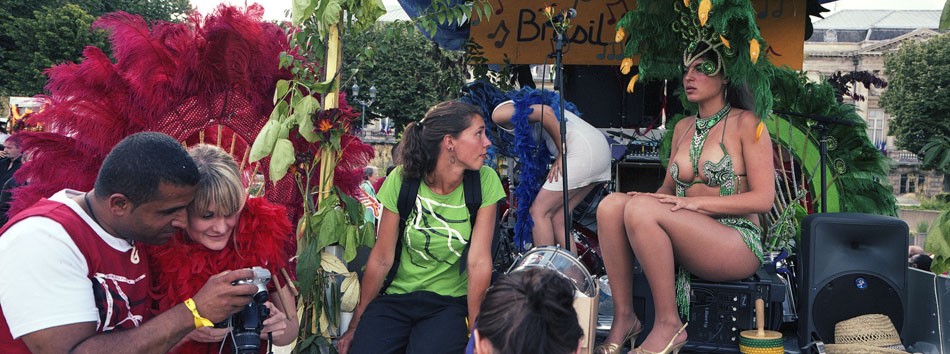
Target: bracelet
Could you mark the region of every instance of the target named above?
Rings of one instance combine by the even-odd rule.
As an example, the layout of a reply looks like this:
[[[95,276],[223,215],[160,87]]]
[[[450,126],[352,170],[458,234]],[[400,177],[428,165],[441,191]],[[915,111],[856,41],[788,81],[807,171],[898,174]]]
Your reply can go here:
[[[198,312],[194,300],[190,298],[184,301],[185,306],[191,311],[194,317],[195,325],[196,328],[207,327],[211,327],[215,325],[212,322],[206,318],[202,317]]]

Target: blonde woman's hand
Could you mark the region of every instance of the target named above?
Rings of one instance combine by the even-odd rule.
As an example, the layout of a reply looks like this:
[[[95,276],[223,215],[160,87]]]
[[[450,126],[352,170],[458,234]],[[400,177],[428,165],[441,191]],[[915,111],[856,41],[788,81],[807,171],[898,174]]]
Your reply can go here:
[[[287,318],[285,314],[276,308],[272,302],[268,301],[263,304],[270,310],[270,316],[263,322],[264,326],[261,332],[261,339],[267,339],[267,334],[270,333],[275,337],[282,335],[285,331],[287,327]]]

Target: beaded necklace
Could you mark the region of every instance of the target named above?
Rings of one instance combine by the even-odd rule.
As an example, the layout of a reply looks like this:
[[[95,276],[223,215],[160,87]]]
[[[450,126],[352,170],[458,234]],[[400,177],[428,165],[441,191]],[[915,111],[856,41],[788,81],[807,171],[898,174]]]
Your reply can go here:
[[[695,131],[691,143],[689,153],[690,160],[692,164],[695,176],[698,176],[698,170],[699,160],[704,144],[706,138],[710,130],[714,126],[728,114],[731,109],[732,108],[727,102],[722,109],[713,115],[706,118],[700,118],[698,112],[695,122]]]

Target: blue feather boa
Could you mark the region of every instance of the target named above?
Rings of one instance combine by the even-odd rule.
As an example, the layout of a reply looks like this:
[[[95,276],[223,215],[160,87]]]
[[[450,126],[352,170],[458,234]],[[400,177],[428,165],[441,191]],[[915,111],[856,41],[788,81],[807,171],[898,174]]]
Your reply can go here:
[[[528,121],[528,116],[534,111],[531,105],[542,104],[549,106],[560,122],[560,96],[553,91],[533,89],[528,87],[502,94],[500,90],[490,84],[478,81],[468,85],[463,90],[465,96],[459,100],[481,107],[487,129],[492,132],[489,137],[493,144],[489,149],[489,161],[494,164],[496,154],[516,158],[518,162],[520,180],[515,190],[515,196],[517,205],[514,241],[522,252],[526,243],[532,242],[532,231],[534,224],[529,212],[531,206],[547,176],[547,167],[551,162],[556,152],[549,151],[542,137],[536,140],[532,133],[531,125]],[[490,119],[491,113],[497,105],[507,100],[513,100],[515,111],[511,121],[514,126],[514,135],[503,131]],[[580,116],[575,105],[565,101],[565,110]]]

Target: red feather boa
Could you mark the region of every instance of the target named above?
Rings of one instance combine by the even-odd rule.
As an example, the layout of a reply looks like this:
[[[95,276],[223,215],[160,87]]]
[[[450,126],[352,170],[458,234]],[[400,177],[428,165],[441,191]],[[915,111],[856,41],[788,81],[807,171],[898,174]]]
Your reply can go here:
[[[153,276],[152,297],[158,306],[157,311],[164,311],[195,295],[210,277],[223,271],[258,266],[266,267],[275,277],[285,268],[292,276],[294,268],[288,268],[290,255],[294,245],[293,227],[287,219],[285,209],[262,198],[249,198],[243,211],[231,242],[223,249],[219,251],[211,250],[191,240],[183,231],[179,231],[167,244],[156,246],[145,246]],[[203,343],[189,342],[177,348],[177,353],[204,353],[217,352],[219,343]]]

